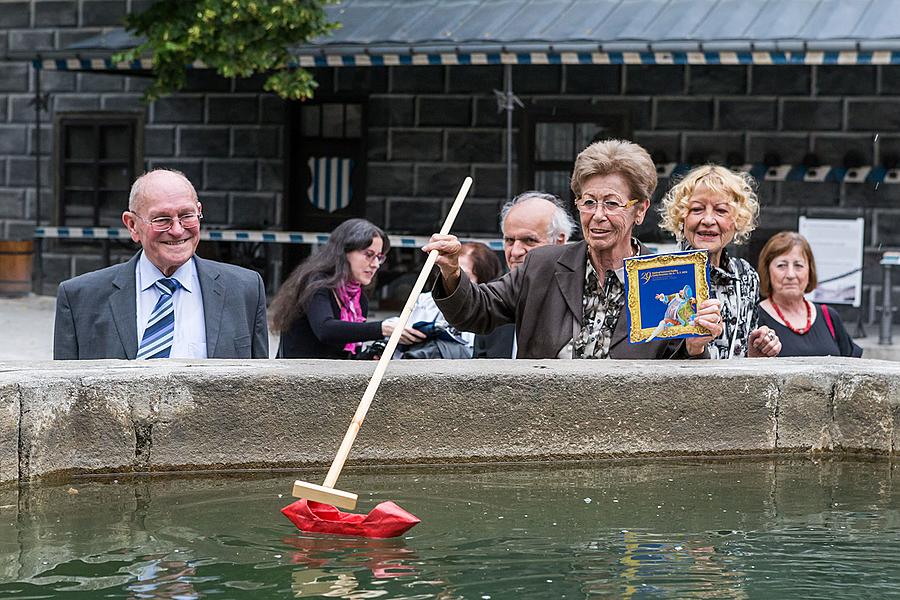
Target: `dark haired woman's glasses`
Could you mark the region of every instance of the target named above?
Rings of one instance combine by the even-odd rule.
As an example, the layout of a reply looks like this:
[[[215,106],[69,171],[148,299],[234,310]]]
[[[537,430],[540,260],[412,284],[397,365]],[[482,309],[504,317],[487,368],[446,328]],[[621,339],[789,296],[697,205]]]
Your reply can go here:
[[[366,249],[361,251],[368,262],[372,262],[373,260],[377,260],[379,266],[383,265],[386,261],[387,258],[385,254],[381,253],[377,253],[371,250]]]

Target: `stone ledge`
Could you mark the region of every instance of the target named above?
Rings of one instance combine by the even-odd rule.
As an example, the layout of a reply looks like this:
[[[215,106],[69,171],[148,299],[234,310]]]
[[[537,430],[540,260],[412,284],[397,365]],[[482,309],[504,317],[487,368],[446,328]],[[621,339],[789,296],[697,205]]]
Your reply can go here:
[[[351,454],[350,463],[462,462],[622,456],[837,451],[895,454],[900,430],[900,365],[883,361],[819,358],[721,362],[553,361],[406,361],[392,364]],[[348,361],[170,361],[141,363],[122,361],[0,363],[0,481],[30,480],[56,474],[113,471],[159,471],[198,468],[305,466],[330,463],[376,363]]]

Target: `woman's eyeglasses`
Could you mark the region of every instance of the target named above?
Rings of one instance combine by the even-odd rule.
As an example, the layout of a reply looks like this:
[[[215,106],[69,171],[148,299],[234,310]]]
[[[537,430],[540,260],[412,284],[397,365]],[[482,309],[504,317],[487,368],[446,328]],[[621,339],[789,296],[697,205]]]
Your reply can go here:
[[[382,253],[377,253],[369,249],[365,249],[360,251],[368,262],[371,262],[376,260],[379,266],[383,265],[387,259],[386,255]]]
[[[182,227],[186,229],[198,227],[202,218],[202,213],[189,213],[173,217],[163,216],[148,220],[135,213],[131,212],[142,221],[149,224],[154,231],[159,232],[165,232],[171,229],[176,221],[180,223]]]
[[[575,200],[575,204],[579,212],[592,214],[597,212],[598,208],[602,206],[606,214],[616,214],[640,202],[635,199],[629,200],[625,200],[615,195],[611,194],[599,198],[589,194],[584,194]]]

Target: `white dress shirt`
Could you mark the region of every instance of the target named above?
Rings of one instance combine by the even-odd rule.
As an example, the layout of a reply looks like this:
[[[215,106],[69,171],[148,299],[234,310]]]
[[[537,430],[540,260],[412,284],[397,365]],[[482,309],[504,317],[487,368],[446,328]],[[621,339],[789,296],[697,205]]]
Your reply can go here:
[[[205,322],[202,296],[195,261],[191,259],[177,269],[171,277],[177,280],[181,286],[173,293],[175,320],[174,342],[170,354],[170,358],[207,358]],[[160,270],[148,260],[142,252],[136,267],[136,304],[138,349],[150,316],[161,294],[154,284],[158,280],[165,277]]]

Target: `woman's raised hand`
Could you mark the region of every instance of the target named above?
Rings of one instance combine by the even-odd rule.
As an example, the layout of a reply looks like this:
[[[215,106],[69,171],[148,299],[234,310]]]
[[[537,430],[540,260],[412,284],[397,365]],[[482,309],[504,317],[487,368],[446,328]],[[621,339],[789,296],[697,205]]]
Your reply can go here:
[[[435,234],[431,236],[429,243],[422,248],[424,252],[429,253],[434,250],[438,251],[438,256],[435,263],[440,270],[446,291],[451,294],[456,288],[460,277],[459,257],[461,252],[462,246],[457,237],[452,235],[447,235]]]

